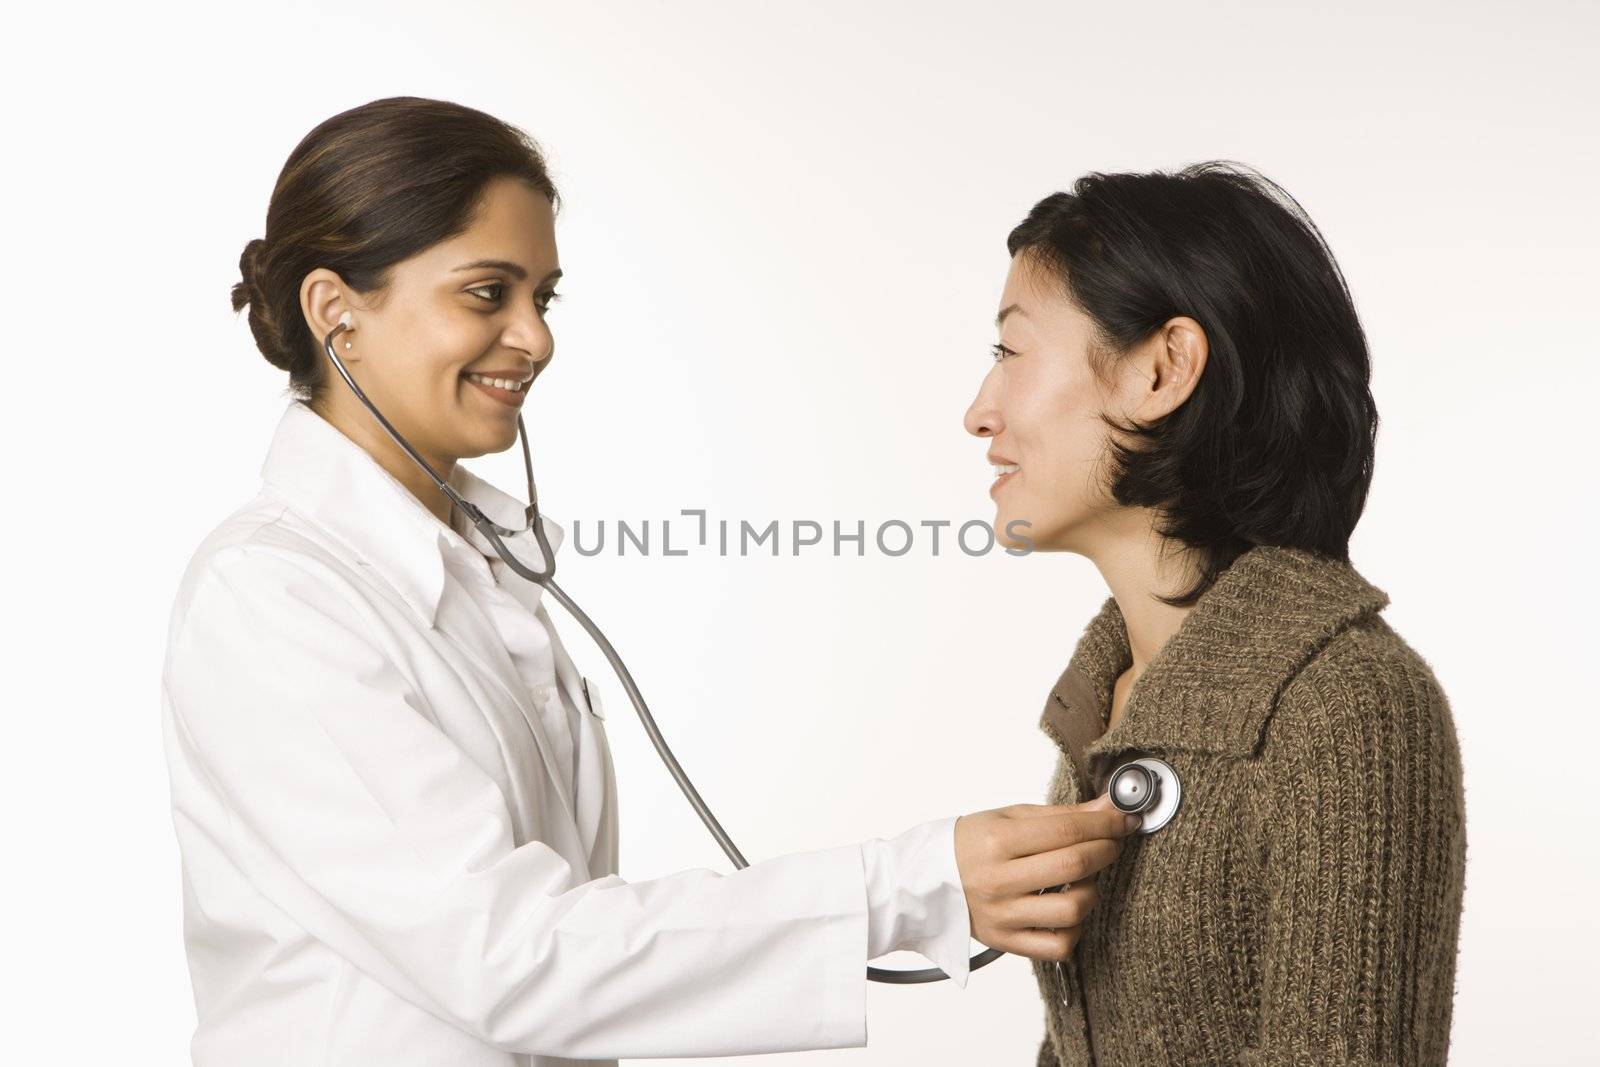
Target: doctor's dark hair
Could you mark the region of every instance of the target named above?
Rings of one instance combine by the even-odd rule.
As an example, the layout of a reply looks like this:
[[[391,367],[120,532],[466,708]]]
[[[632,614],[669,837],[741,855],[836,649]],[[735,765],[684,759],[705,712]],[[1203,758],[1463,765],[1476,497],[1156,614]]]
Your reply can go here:
[[[273,366],[289,372],[291,395],[304,402],[315,400],[326,384],[321,338],[314,336],[301,307],[300,289],[306,275],[318,266],[334,271],[351,288],[380,306],[395,264],[469,228],[488,184],[499,176],[516,178],[560,205],[540,147],[523,131],[476,109],[446,101],[400,95],[376,100],[330,117],[311,130],[291,152],[276,181],[268,207],[265,237],[248,241],[238,262],[242,280],[231,287],[232,310],[249,305],[248,323],[260,351]]]
[[[1256,171],[1231,161],[1207,161],[1170,173],[1089,173],[1038,203],[1007,237],[1010,255],[1026,252],[1058,279],[1094,326],[1088,355],[1092,371],[1105,383],[1118,359],[1176,315],[1192,316],[1205,330],[1209,356],[1200,380],[1184,404],[1152,424],[1123,424],[1104,414],[1102,420],[1131,438],[1110,443],[1108,489],[1118,503],[1155,509],[1161,533],[1195,550],[1203,572],[1193,587],[1163,601],[1189,607],[1240,554],[1258,544],[1301,548],[1348,563],[1348,541],[1365,505],[1374,465],[1378,415],[1371,391],[1369,351],[1346,282],[1319,230],[1292,195]]]

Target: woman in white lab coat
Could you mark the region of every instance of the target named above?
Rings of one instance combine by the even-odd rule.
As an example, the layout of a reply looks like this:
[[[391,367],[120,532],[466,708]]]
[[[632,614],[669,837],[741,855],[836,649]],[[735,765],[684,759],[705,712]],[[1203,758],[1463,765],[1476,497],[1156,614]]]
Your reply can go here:
[[[182,577],[172,610],[163,676],[163,727],[182,864],[186,945],[199,1020],[191,1049],[196,1065],[554,1065],[619,1057],[708,1056],[864,1045],[866,961],[896,949],[916,949],[964,985],[971,938],[1040,960],[1066,957],[1094,897],[1092,874],[1114,860],[1127,827],[1110,805],[1017,806],[929,822],[895,838],[770,859],[725,876],[702,868],[636,884],[618,878],[616,790],[596,688],[580,677],[557,638],[536,585],[516,576],[335,375],[319,341],[347,313],[340,354],[365,394],[450,486],[504,527],[521,527],[524,503],[479,479],[456,461],[510,448],[522,399],[554,351],[545,315],[560,274],[552,221],[556,195],[536,146],[512,126],[459,104],[405,97],[375,101],[322,122],[293,151],[274,188],[264,238],[247,244],[233,295],[265,357],[289,374],[292,393],[265,457],[260,492],[206,535]],[[531,566],[543,561],[527,532],[507,542]],[[564,531],[544,520],[553,551]]]

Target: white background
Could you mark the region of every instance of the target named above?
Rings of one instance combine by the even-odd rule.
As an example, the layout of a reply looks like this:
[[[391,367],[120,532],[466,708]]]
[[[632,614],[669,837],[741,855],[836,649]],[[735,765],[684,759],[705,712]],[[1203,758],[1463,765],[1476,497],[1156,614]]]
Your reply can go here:
[[[1516,4],[422,4],[372,3],[31,8],[8,16],[6,202],[8,543],[7,952],[15,979],[0,1060],[185,1062],[194,1015],[181,941],[178,858],[160,746],[158,684],[167,614],[178,575],[203,533],[252,493],[285,386],[226,301],[244,243],[263,234],[268,195],[287,152],[322,118],[382,95],[442,96],[524,127],[546,147],[566,205],[557,223],[566,298],[552,313],[559,354],[527,404],[542,498],[553,519],[661,518],[695,506],[732,521],[987,519],[989,469],[960,419],[987,366],[1008,230],[1036,200],[1089,170],[1174,168],[1209,157],[1245,161],[1287,186],[1322,228],[1347,275],[1370,340],[1381,423],[1376,478],[1351,550],[1357,569],[1393,598],[1385,617],[1434,667],[1453,703],[1466,766],[1470,861],[1453,1030],[1455,1064],[1593,1062],[1595,914],[1594,454],[1597,391],[1594,4]],[[751,859],[892,834],[925,819],[1041,799],[1056,753],[1036,725],[1044,697],[1107,588],[1082,557],[931,554],[925,540],[905,557],[598,557],[563,553],[563,585],[610,631],[696,784]],[[1032,1064],[1043,1011],[1025,961],[1008,956],[955,987],[869,987],[869,1047],[792,1055],[789,1063]],[[615,684],[606,691],[623,800],[623,875],[636,881],[691,866],[730,867],[679,794]],[[521,462],[511,451],[468,465],[514,491]],[[581,667],[604,670],[574,622],[560,620]]]

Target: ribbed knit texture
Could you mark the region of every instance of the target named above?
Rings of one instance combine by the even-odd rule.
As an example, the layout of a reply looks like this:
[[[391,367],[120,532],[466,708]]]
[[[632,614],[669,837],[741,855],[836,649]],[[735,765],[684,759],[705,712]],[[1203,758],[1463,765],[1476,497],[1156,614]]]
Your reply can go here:
[[[1296,549],[1258,545],[1237,559],[1205,594],[1134,684],[1116,729],[1105,733],[1114,681],[1131,663],[1124,618],[1113,598],[1092,618],[1047,702],[1039,725],[1062,751],[1046,800],[1056,805],[1093,799],[1120,765],[1145,754],[1166,759],[1182,778],[1182,807],[1164,829],[1128,838],[1120,858],[1097,878],[1101,895],[1069,963],[1033,962],[1047,1014],[1039,1067],[1195,1065],[1425,1065],[1445,1063],[1449,1039],[1465,860],[1465,818],[1459,749],[1448,701],[1430,666],[1377,615],[1389,598],[1348,565]]]

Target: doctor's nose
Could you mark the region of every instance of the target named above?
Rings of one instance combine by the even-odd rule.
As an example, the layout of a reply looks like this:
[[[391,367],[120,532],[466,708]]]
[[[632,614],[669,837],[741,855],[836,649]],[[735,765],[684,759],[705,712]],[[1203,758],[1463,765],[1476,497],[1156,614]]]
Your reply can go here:
[[[537,317],[531,323],[520,320],[503,334],[503,341],[507,347],[524,352],[533,362],[533,373],[535,378],[546,369],[554,351],[554,338],[547,325]]]

